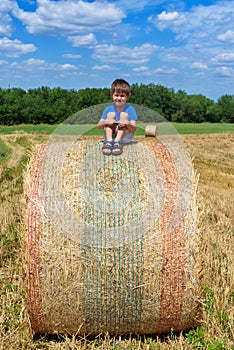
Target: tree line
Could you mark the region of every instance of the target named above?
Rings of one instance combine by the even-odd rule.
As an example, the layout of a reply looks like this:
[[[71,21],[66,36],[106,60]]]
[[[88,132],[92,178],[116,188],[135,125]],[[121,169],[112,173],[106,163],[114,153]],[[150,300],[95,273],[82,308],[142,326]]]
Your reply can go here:
[[[10,88],[6,89],[0,88],[0,125],[31,124],[56,124],[64,122],[66,119],[68,123],[97,123],[101,115],[102,109],[105,105],[112,102],[109,88],[87,88],[79,90],[68,90],[57,87],[55,88],[43,87],[26,90],[19,88]],[[219,122],[234,123],[234,95],[223,95],[216,102],[208,98],[201,94],[188,94],[182,90],[175,91],[174,89],[168,88],[161,85],[151,84],[146,85],[137,83],[132,85],[131,96],[128,102],[134,105],[142,107],[139,110],[139,119],[143,122],[154,122],[165,120],[176,122],[191,122],[195,123],[208,122]]]

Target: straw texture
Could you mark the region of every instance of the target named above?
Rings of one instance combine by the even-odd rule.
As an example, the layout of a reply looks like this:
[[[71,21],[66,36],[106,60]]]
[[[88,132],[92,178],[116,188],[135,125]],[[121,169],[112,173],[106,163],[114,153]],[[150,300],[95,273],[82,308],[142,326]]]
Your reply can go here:
[[[102,143],[98,140],[65,140],[38,147],[31,158],[25,181],[28,201],[27,218],[27,267],[28,301],[30,317],[33,330],[38,333],[97,334],[108,332],[112,334],[144,334],[167,332],[171,330],[184,330],[196,326],[199,315],[199,245],[196,224],[196,177],[188,154],[181,151],[181,147],[172,137],[161,140],[135,142],[124,147],[124,153],[120,156],[103,156],[101,151]]]

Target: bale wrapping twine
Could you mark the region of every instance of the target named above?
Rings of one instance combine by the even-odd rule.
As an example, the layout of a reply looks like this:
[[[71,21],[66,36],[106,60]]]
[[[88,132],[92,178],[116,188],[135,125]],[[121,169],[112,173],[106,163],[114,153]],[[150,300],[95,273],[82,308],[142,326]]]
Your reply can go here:
[[[180,146],[170,137],[163,140],[141,141],[125,146],[122,156],[102,156],[102,142],[93,139],[61,140],[37,147],[31,159],[26,178],[26,191],[28,204],[27,215],[27,298],[32,329],[37,333],[49,333],[95,335],[106,332],[113,335],[120,334],[148,334],[190,329],[196,325],[199,314],[198,296],[199,290],[198,242],[196,224],[196,206],[195,202],[196,180],[189,156],[181,151]]]

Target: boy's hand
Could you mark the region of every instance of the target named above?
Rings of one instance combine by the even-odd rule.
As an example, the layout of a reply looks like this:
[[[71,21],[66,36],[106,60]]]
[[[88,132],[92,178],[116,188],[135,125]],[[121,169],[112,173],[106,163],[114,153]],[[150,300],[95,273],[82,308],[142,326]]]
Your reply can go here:
[[[126,124],[126,128],[130,131],[128,132],[135,132],[136,130],[136,121],[131,121],[127,126]]]
[[[98,122],[97,127],[102,128],[104,128],[106,126],[111,126],[115,123],[117,122],[113,121],[105,119],[106,120],[102,119]]]
[[[107,126],[111,126],[117,123],[116,122],[116,121],[106,119],[105,121],[105,125]]]
[[[97,126],[99,129],[103,129],[105,126],[105,121],[106,120],[102,119],[98,122]]]
[[[130,124],[129,120],[122,120],[118,122],[119,127],[123,127],[129,125]]]

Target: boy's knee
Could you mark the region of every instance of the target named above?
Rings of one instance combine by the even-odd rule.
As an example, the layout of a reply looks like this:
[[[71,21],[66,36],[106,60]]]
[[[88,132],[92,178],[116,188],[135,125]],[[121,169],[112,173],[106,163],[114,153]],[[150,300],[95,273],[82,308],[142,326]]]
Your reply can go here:
[[[124,112],[121,112],[120,115],[120,119],[125,120],[129,120],[129,117],[128,113]]]
[[[125,125],[129,123],[129,117],[128,113],[124,112],[121,112],[120,115],[120,123]]]
[[[115,120],[116,115],[115,112],[108,112],[107,115],[107,119],[110,120]]]

